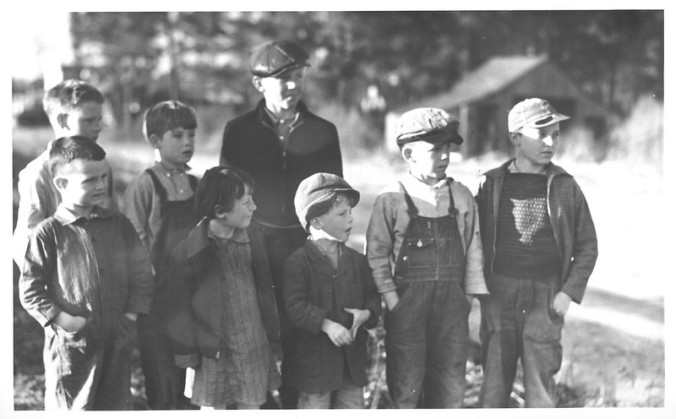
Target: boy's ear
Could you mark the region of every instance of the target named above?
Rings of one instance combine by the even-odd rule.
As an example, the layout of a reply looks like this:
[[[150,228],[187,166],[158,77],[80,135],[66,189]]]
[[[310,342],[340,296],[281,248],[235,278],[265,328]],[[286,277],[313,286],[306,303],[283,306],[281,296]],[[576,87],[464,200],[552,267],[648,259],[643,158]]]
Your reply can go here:
[[[255,89],[260,92],[263,93],[263,87],[261,82],[261,78],[258,76],[253,76],[252,79],[252,83]]]
[[[60,128],[68,128],[68,114],[66,113],[59,113],[56,117],[56,119],[57,123]]]
[[[53,179],[53,182],[56,188],[60,191],[66,188],[68,181],[66,178],[61,177],[57,177]]]
[[[406,145],[404,145],[401,150],[401,154],[404,160],[408,162],[409,161],[411,160],[412,150],[410,146]]]
[[[317,230],[321,230],[323,227],[321,222],[317,217],[310,219],[309,225],[313,228]]]
[[[515,147],[519,145],[520,143],[521,134],[517,132],[512,132],[510,133],[509,134],[509,139],[510,141]]]

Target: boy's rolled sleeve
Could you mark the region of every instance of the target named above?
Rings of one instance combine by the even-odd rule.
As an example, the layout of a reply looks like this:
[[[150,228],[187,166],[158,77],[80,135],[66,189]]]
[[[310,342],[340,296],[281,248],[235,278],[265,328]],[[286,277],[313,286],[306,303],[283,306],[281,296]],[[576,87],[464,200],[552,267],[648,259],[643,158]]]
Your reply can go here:
[[[391,263],[390,263],[394,249],[393,219],[392,214],[388,214],[387,201],[384,194],[377,197],[367,229],[366,236],[366,256],[373,275],[373,279],[377,289],[380,294],[396,290],[397,288],[393,280]]]
[[[469,295],[477,295],[488,294],[483,268],[484,262],[483,248],[481,239],[478,207],[475,201],[470,198],[471,210],[466,215],[465,223],[466,250],[466,265],[464,283],[465,289],[465,293]]]
[[[153,292],[154,282],[148,253],[146,249],[143,245],[130,221],[124,218],[124,222],[122,227],[124,231],[124,237],[127,238],[127,258],[129,278],[129,296],[125,308],[125,312],[136,313],[149,313],[151,304]]]
[[[150,251],[150,241],[147,232],[152,204],[153,198],[153,186],[149,176],[143,173],[127,188],[124,197],[124,213],[131,222],[144,246]]]
[[[25,257],[25,261],[19,282],[19,295],[21,304],[28,312],[35,319],[45,328],[62,310],[50,296],[48,291],[50,278],[55,270],[56,254],[54,242],[45,234],[35,232],[29,239]]]
[[[283,289],[283,295],[284,305],[290,322],[293,326],[314,334],[320,334],[323,321],[328,316],[328,310],[314,305],[310,303],[308,276],[306,271],[303,266],[302,258],[299,253],[294,253],[287,261],[284,268]]]
[[[382,309],[382,303],[371,274],[371,270],[365,257],[363,259],[360,268],[360,273],[363,285],[364,304],[364,308],[368,310],[371,314],[368,320],[362,326],[367,329],[371,329],[377,326]]]

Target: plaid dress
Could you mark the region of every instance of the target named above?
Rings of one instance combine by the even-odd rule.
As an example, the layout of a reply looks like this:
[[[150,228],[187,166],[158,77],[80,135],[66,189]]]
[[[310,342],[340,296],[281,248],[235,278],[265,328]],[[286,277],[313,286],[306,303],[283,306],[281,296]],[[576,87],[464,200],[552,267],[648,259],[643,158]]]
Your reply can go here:
[[[201,364],[186,378],[186,389],[192,384],[192,402],[197,405],[221,408],[233,403],[252,405],[262,405],[266,400],[266,393],[279,387],[281,380],[271,348],[266,335],[259,308],[252,267],[251,249],[247,230],[237,230],[230,240],[211,238],[224,272],[220,289],[222,304],[217,309],[221,310],[223,328],[220,332],[225,346],[221,351],[219,359],[201,357]]]

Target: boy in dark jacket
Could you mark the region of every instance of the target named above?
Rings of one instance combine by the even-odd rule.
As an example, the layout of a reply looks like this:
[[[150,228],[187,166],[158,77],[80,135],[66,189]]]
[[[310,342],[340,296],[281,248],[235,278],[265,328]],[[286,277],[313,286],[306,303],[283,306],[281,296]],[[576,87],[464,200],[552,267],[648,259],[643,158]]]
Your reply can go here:
[[[477,195],[484,252],[486,280],[490,295],[482,300],[482,339],[484,359],[484,379],[480,396],[481,407],[507,407],[519,358],[523,364],[526,407],[556,407],[553,376],[560,368],[562,357],[561,334],[565,315],[571,301],[580,303],[597,258],[597,243],[595,229],[585,197],[573,177],[551,162],[560,133],[559,122],[570,118],[557,112],[545,99],[531,98],[518,103],[509,113],[508,120],[510,139],[516,150],[516,158],[486,173]]]
[[[139,313],[148,313],[152,299],[152,274],[148,255],[129,220],[120,213],[101,207],[107,200],[109,166],[103,149],[89,138],[80,136],[59,138],[53,142],[49,151],[49,172],[62,199],[54,214],[36,226],[30,237],[19,285],[21,304],[45,328],[45,343],[43,355],[45,366],[45,410],[131,410],[131,353],[136,332],[136,320]]]
[[[368,333],[363,329],[375,327],[381,310],[380,301],[365,256],[344,245],[350,235],[353,219],[350,211],[359,201],[360,194],[340,177],[326,173],[318,173],[307,178],[300,184],[294,200],[298,218],[311,234],[304,245],[290,256],[284,270],[283,292],[286,311],[294,331],[296,343],[295,350],[288,358],[289,384],[299,391],[298,408],[347,408],[356,409],[364,407],[363,388],[368,382],[365,372],[367,359],[366,345]]]

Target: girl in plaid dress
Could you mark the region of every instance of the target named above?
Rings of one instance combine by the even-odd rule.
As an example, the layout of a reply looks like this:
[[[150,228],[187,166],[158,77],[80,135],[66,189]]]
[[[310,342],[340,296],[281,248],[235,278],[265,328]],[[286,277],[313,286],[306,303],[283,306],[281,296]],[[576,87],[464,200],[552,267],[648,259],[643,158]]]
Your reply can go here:
[[[192,398],[192,403],[206,408],[221,409],[229,408],[255,409],[265,402],[267,392],[277,389],[281,381],[271,346],[278,341],[279,325],[270,272],[259,232],[249,225],[256,206],[252,198],[253,181],[244,173],[231,168],[217,167],[208,170],[196,189],[196,209],[204,218],[174,250],[170,273],[170,332],[175,343],[176,363],[183,367],[189,367],[186,380],[186,395]]]

